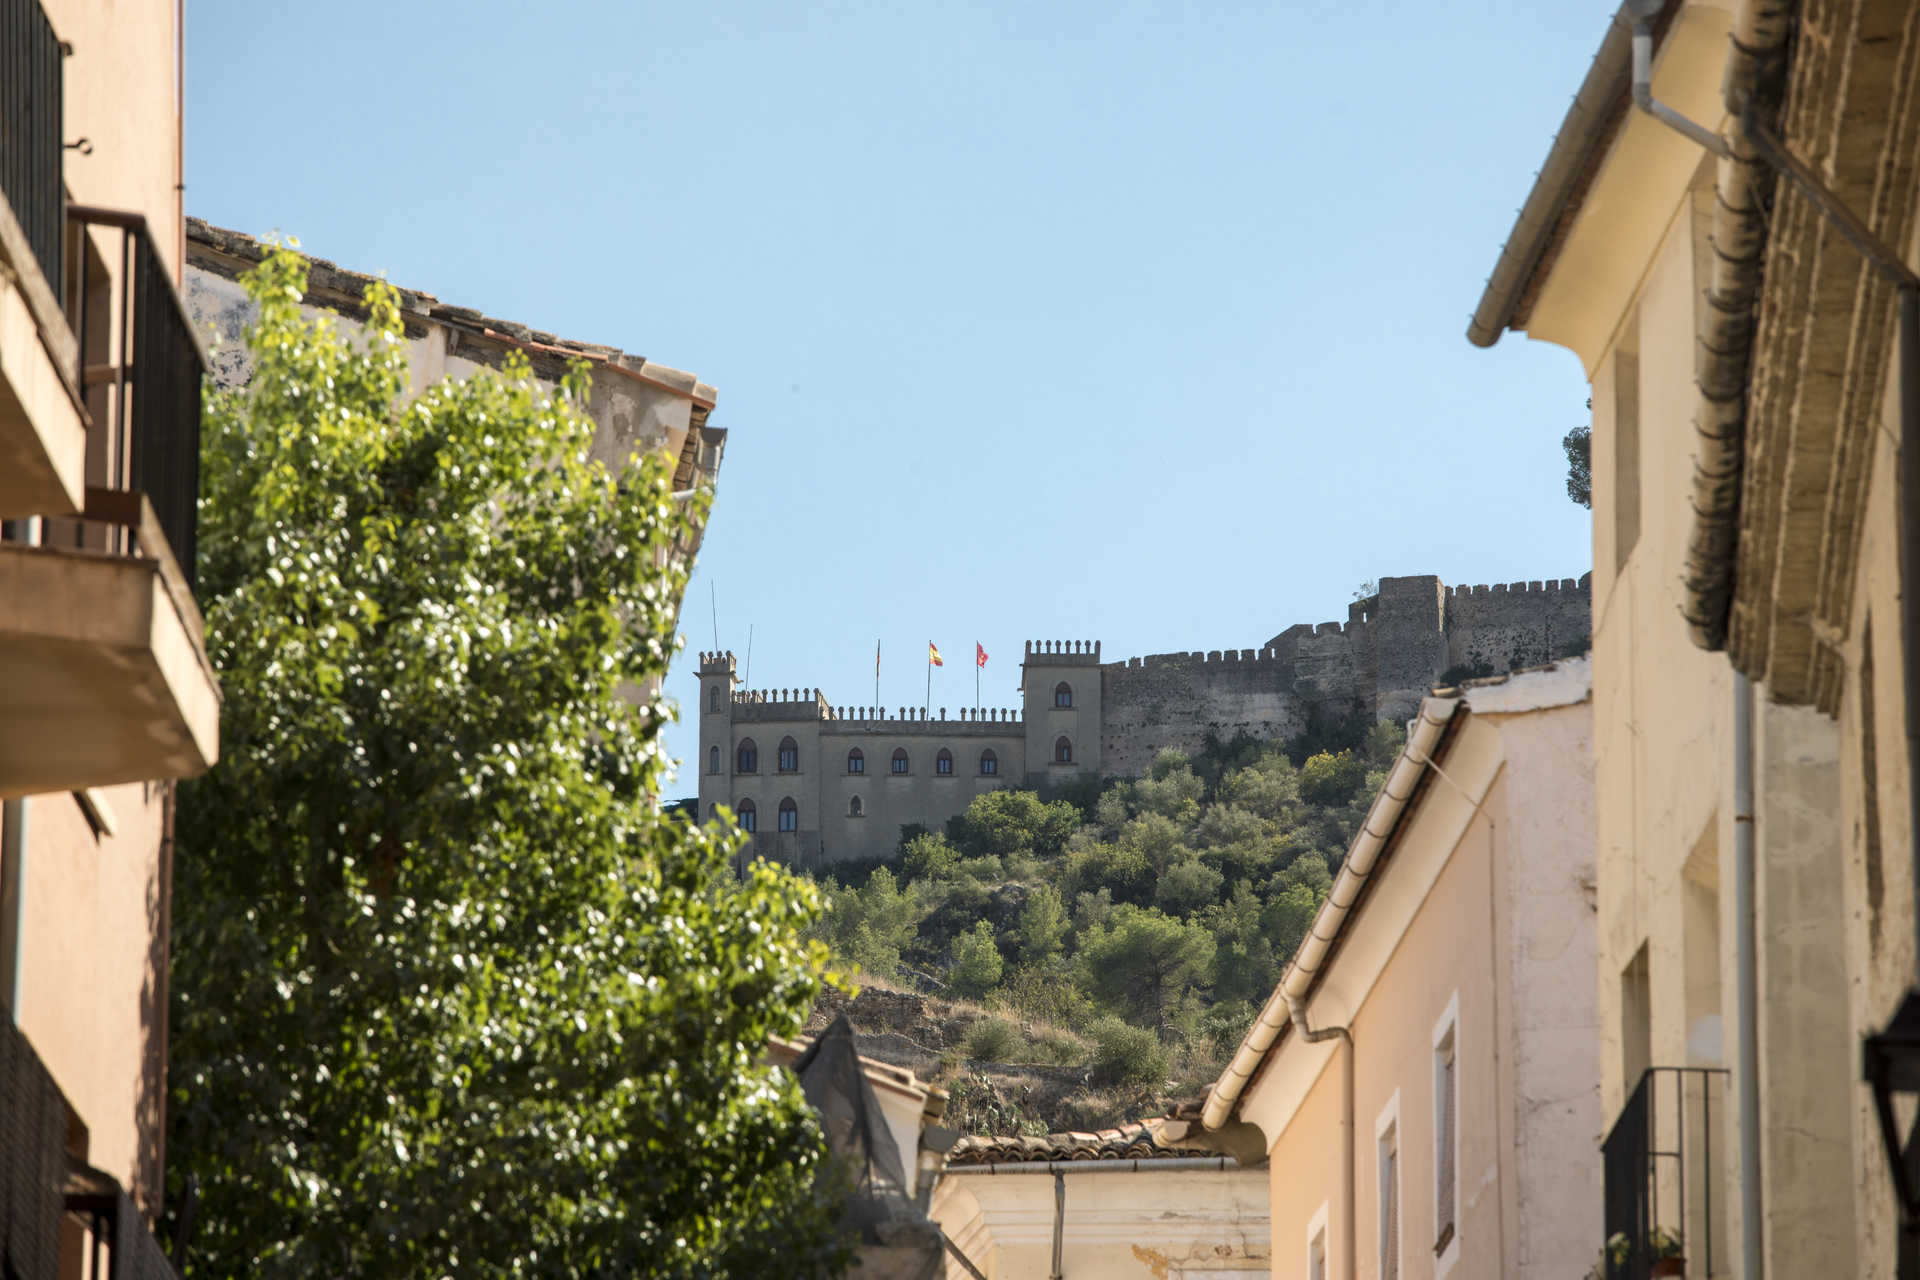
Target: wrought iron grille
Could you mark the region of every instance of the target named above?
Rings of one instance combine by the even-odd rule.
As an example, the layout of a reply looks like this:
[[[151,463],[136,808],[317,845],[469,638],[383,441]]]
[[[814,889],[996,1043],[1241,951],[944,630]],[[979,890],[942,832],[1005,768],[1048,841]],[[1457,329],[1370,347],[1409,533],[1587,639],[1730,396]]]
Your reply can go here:
[[[1645,1071],[1602,1144],[1607,1280],[1646,1280],[1655,1274],[1655,1231],[1671,1232],[1684,1250],[1688,1275],[1716,1275],[1716,1243],[1725,1226],[1714,1195],[1722,1174],[1727,1133],[1721,1108],[1729,1074],[1725,1069],[1656,1067]],[[1617,1260],[1611,1243],[1621,1240],[1624,1259]]]
[[[63,56],[61,44],[38,0],[0,0],[0,186],[55,297],[64,297],[62,248],[64,231],[62,174]]]

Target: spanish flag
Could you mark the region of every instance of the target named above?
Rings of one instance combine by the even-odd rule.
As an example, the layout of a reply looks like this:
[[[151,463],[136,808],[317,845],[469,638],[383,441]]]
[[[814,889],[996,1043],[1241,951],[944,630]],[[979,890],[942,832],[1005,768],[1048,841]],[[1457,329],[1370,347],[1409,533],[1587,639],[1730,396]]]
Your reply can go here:
[[[942,657],[936,645],[929,641],[929,662],[931,666],[944,666]]]

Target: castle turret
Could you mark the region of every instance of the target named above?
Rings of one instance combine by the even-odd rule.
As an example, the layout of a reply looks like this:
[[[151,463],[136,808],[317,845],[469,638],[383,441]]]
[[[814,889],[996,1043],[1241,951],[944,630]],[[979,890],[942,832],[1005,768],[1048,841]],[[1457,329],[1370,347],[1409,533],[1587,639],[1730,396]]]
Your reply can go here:
[[[1102,679],[1099,641],[1027,641],[1023,658],[1024,717],[1026,732],[1026,785],[1044,787],[1087,774],[1099,774],[1101,767],[1102,739]]]
[[[735,657],[731,651],[700,653],[698,700],[699,747],[697,757],[691,764],[699,772],[699,820],[708,820],[714,805],[730,803],[728,776],[731,766],[733,692],[737,677]]]

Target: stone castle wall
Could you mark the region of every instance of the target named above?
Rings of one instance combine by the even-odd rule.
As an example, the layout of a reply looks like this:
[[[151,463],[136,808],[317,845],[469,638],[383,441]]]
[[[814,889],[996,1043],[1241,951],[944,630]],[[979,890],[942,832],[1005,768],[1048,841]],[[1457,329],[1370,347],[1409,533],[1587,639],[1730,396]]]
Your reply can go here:
[[[1446,677],[1504,673],[1559,657],[1590,634],[1589,578],[1448,588],[1432,575],[1381,579],[1379,595],[1351,606],[1348,621],[1290,626],[1260,649],[1161,654],[1102,665],[1101,773],[1137,777],[1162,748],[1197,751],[1210,736],[1226,741],[1241,733],[1264,739],[1284,739],[1299,733],[1317,717],[1336,721],[1360,712],[1387,720],[1411,717],[1421,697]]]

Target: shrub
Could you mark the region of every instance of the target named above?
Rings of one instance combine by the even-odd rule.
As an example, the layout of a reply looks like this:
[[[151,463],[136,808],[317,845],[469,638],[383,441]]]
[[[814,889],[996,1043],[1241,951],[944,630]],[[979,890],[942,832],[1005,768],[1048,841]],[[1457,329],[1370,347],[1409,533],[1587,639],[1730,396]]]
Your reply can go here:
[[[1095,1047],[1093,1071],[1097,1078],[1107,1083],[1144,1085],[1161,1083],[1166,1079],[1170,1066],[1166,1051],[1152,1031],[1132,1025],[1115,1016],[1099,1020],[1092,1030]]]
[[[1007,1062],[1016,1061],[1023,1044],[1019,1030],[1014,1024],[1002,1018],[986,1017],[977,1021],[969,1028],[964,1041],[967,1058],[974,1061]]]
[[[959,862],[960,854],[941,836],[923,832],[908,839],[903,846],[903,866],[905,877],[910,883],[943,878],[950,876]]]

